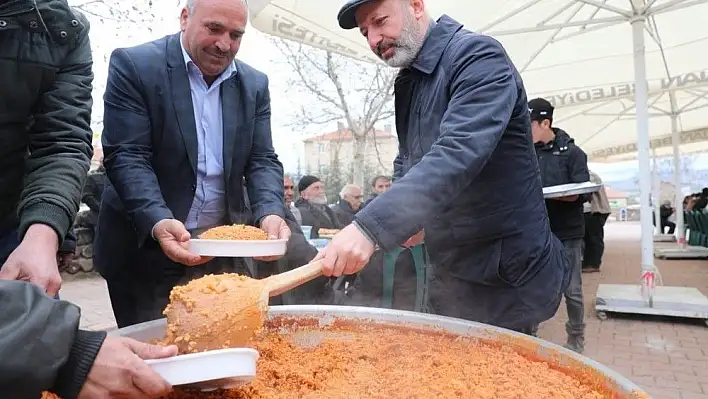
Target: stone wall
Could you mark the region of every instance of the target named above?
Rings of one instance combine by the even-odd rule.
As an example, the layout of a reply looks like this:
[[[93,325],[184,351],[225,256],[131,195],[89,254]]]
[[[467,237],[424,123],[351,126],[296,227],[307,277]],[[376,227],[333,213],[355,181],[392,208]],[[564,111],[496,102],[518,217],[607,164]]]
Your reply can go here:
[[[84,273],[91,273],[95,271],[93,263],[93,232],[92,228],[74,226],[74,231],[77,240],[77,244],[73,259],[62,267],[59,271],[71,274]],[[82,220],[82,215],[80,214],[87,211],[81,211],[77,216],[77,220]]]

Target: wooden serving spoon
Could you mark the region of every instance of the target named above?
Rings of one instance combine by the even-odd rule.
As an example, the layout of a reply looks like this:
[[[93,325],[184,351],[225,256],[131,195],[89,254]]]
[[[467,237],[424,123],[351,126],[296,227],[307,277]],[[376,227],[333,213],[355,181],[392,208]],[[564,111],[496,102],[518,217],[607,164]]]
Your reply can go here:
[[[263,294],[267,304],[268,297],[277,296],[312,280],[322,275],[322,261],[316,261],[280,274],[273,275],[259,281],[263,281]]]
[[[167,316],[167,330],[166,343],[178,345],[181,354],[229,348],[245,347],[264,325],[269,298],[283,293],[322,275],[322,261],[316,261],[286,272],[258,280],[235,274],[208,275],[190,282],[187,285],[173,288],[170,297],[170,303],[163,313]]]

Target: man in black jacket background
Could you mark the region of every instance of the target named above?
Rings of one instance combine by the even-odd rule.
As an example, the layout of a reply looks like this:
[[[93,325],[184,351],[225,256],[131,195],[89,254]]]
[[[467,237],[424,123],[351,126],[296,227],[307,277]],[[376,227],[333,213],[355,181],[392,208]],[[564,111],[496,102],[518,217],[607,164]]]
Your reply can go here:
[[[546,205],[550,222],[551,230],[564,245],[571,267],[571,279],[565,295],[569,321],[565,324],[568,337],[566,347],[580,353],[584,350],[584,311],[581,270],[582,264],[582,244],[585,232],[583,203],[587,201],[585,196],[575,196],[547,199]],[[554,107],[545,99],[537,98],[529,102],[532,132],[542,180],[544,187],[573,183],[582,183],[590,180],[586,154],[564,130],[552,127]]]
[[[157,397],[169,390],[170,386],[141,360],[176,355],[176,347],[162,348],[119,337],[106,338],[106,333],[79,330],[80,308],[69,303],[52,299],[62,285],[57,263],[57,253],[73,252],[70,230],[79,207],[79,201],[92,155],[90,119],[92,103],[92,62],[88,22],[84,16],[69,7],[67,0],[0,0],[0,263],[0,338],[0,398],[16,399],[39,398],[43,390],[57,393],[62,399],[93,398]]]

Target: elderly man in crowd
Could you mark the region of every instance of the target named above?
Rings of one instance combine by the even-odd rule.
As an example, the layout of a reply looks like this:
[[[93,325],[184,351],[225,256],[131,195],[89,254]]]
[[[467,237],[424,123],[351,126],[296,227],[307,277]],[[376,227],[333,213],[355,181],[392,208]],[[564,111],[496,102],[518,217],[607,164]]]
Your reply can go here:
[[[245,0],[188,0],[180,15],[180,32],[136,47],[116,49],[111,55],[104,99],[104,129],[102,137],[106,173],[111,184],[105,189],[97,230],[94,261],[107,282],[114,312],[119,327],[159,318],[175,285],[204,274],[228,271],[248,273],[242,259],[211,259],[190,253],[186,248],[189,238],[213,226],[236,223],[257,225],[273,237],[288,239],[291,233],[284,219],[283,169],[272,145],[270,96],[267,76],[235,58],[247,25],[248,10]],[[244,185],[247,190],[250,210],[245,206]]]
[[[359,186],[352,184],[346,184],[340,192],[340,199],[338,203],[334,208],[334,212],[338,218],[342,225],[347,225],[352,222],[356,213],[361,207],[363,196],[361,188]]]
[[[320,228],[329,229],[341,229],[343,226],[334,212],[328,205],[328,201],[326,196],[324,183],[317,176],[306,175],[300,179],[298,186],[298,190],[300,197],[295,205],[301,213],[302,225],[307,226],[312,226],[311,238],[319,238],[319,232]]]

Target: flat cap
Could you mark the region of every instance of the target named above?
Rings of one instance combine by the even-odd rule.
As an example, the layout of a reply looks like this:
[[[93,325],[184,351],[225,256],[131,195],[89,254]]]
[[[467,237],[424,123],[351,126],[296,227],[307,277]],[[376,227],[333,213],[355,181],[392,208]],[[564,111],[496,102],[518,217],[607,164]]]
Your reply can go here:
[[[355,14],[358,7],[364,4],[376,1],[377,0],[348,0],[341,8],[338,13],[337,17],[339,24],[342,29],[353,29],[358,26],[355,18]]]

